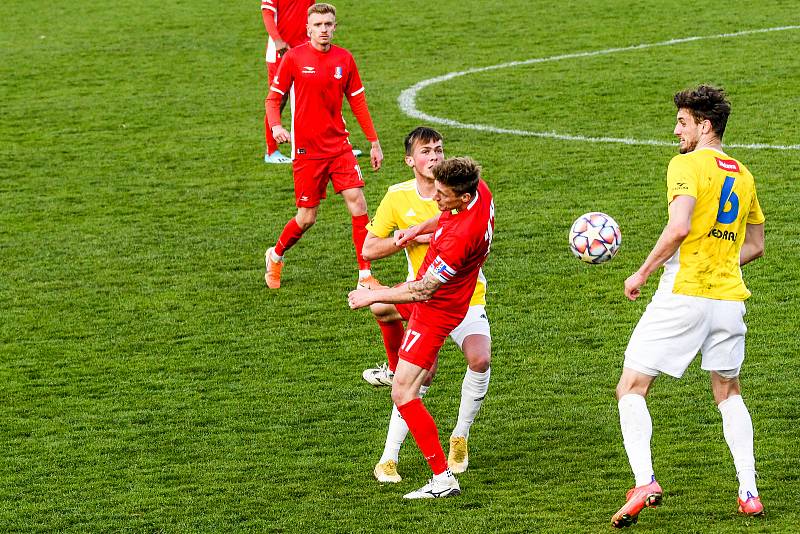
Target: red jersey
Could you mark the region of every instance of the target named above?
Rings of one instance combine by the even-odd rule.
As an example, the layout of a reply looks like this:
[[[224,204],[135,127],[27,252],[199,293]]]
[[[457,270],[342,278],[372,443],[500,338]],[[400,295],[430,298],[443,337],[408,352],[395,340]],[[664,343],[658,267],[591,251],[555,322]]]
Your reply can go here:
[[[332,158],[352,149],[342,113],[342,103],[345,96],[350,100],[362,94],[364,90],[355,62],[349,51],[333,44],[327,52],[318,51],[309,42],[287,51],[269,91],[285,95],[294,83],[294,104],[292,108],[292,151],[294,159],[317,159]],[[270,126],[277,124],[270,121]]]
[[[494,229],[494,206],[491,192],[484,181],[480,179],[476,196],[465,209],[454,214],[449,211],[442,213],[425,258],[417,274],[417,280],[421,279],[427,272],[431,272],[443,283],[430,300],[417,303],[423,313],[433,312],[437,314],[458,315],[462,318],[466,313],[477,283],[478,274],[489,253]]]
[[[270,13],[276,22],[279,35],[290,47],[295,47],[307,41],[308,39],[306,28],[308,16],[308,8],[315,4],[314,0],[262,0],[261,3],[262,14],[266,16]]]

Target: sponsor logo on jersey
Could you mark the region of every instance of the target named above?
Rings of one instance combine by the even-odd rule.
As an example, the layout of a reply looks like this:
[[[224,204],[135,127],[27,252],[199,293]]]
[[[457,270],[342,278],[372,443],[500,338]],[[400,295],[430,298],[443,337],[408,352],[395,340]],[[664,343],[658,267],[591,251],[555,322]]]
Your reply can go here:
[[[306,149],[304,148],[298,148],[297,151],[298,154],[304,154],[306,153]]]
[[[715,157],[716,162],[718,167],[726,171],[735,172],[741,172],[737,161],[733,160],[726,160]]]
[[[718,239],[731,241],[735,242],[737,238],[737,233],[732,231],[720,230],[716,228],[712,228],[707,235],[707,237],[713,237]]]
[[[674,187],[675,190],[688,190],[688,186],[687,183],[683,182],[677,182]]]
[[[304,66],[302,69],[302,73],[305,74],[315,74],[316,71],[314,66]]]
[[[335,69],[334,78],[337,79],[337,80],[342,78],[343,74],[342,75],[343,70],[342,67],[338,66],[336,66]]]
[[[414,208],[410,208],[406,213],[405,216],[408,217],[414,217],[416,216],[416,212],[412,209]]]

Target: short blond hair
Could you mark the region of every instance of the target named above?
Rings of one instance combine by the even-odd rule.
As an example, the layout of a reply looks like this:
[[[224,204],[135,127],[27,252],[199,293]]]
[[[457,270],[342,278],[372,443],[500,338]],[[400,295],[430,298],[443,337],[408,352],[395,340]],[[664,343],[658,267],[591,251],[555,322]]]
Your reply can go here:
[[[322,15],[327,14],[331,14],[336,18],[336,9],[333,5],[326,3],[317,3],[308,8],[307,14],[309,17],[313,14],[320,14]]]

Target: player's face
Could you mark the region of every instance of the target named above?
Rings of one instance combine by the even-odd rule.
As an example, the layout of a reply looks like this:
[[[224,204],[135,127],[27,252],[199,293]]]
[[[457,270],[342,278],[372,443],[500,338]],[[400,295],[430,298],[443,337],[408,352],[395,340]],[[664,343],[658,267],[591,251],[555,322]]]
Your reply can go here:
[[[440,211],[459,210],[463,209],[468,204],[472,197],[467,193],[459,195],[450,187],[435,180],[436,191],[432,199],[437,202],[437,205]]]
[[[317,13],[313,13],[308,17],[307,28],[307,32],[312,44],[316,48],[327,48],[331,43],[336,26],[335,16],[330,13],[321,14]]]
[[[704,123],[709,121],[696,122],[695,119],[687,109],[679,109],[676,118],[676,125],[673,133],[679,138],[679,153],[685,154],[693,151],[697,146],[704,129]]]
[[[443,151],[442,140],[426,142],[422,141],[415,143],[412,155],[405,158],[406,162],[414,171],[416,176],[420,176],[433,181],[433,176],[432,169],[444,159]]]

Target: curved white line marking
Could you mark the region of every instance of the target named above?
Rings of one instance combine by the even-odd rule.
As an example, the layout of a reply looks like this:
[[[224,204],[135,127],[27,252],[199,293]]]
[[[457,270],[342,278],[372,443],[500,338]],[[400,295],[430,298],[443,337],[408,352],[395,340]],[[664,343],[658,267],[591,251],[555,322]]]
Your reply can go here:
[[[654,140],[607,137],[597,137],[563,134],[555,132],[537,132],[522,130],[501,128],[489,125],[464,123],[450,119],[434,116],[420,111],[416,106],[417,95],[424,88],[462,76],[506,68],[570,59],[590,57],[671,45],[703,40],[729,38],[762,33],[800,29],[800,25],[792,25],[705,36],[698,36],[674,39],[662,42],[559,55],[511,62],[459,71],[424,80],[402,91],[398,98],[399,107],[407,116],[434,123],[460,128],[494,133],[536,137],[570,141],[577,141],[597,143],[620,143],[630,145],[676,146],[676,143]],[[725,147],[755,149],[800,150],[800,144],[791,145],[751,144],[731,144],[725,143]]]

